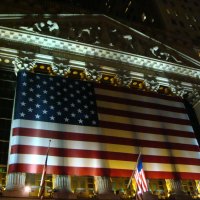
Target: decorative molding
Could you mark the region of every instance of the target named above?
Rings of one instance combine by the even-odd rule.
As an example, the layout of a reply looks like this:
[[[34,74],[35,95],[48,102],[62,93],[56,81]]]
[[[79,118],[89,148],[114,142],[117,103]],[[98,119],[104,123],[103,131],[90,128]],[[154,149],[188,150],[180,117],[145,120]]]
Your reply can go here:
[[[155,46],[151,48],[150,47],[150,52],[157,58],[162,59],[168,61],[172,60],[173,61],[177,63],[181,63],[183,62],[179,60],[174,56],[172,55],[167,52],[165,52],[161,50],[160,50],[159,46]]]
[[[151,58],[119,51],[111,49],[94,46],[67,40],[49,36],[39,34],[30,32],[17,30],[4,27],[0,27],[0,39],[3,40],[36,46],[47,49],[52,50],[57,50],[66,52],[74,54],[81,56],[91,57],[104,60],[115,62],[119,65],[125,64],[131,67],[132,66],[137,69],[144,69],[166,73],[171,73],[183,76],[194,78],[200,80],[200,69],[182,65],[168,62]]]
[[[20,70],[36,71],[37,73],[38,69],[41,73],[47,73],[51,75],[57,75],[67,77],[72,77],[84,80],[87,80],[95,82],[102,82],[110,84],[116,86],[128,87],[132,87],[137,89],[158,92],[162,94],[169,95],[176,95],[182,98],[187,98],[193,105],[200,100],[200,85],[194,84],[186,83],[173,79],[169,79],[162,77],[155,76],[147,74],[140,73],[140,80],[136,72],[134,77],[134,71],[120,71],[111,72],[109,67],[104,67],[100,68],[99,66],[95,66],[90,63],[86,63],[71,61],[70,60],[64,63],[62,62],[53,62],[46,64],[40,64],[45,69],[39,69],[41,67],[36,60],[25,57],[24,58],[16,57],[13,62],[15,74]],[[163,91],[160,90],[163,88]]]
[[[34,60],[29,59],[28,57],[22,58],[16,57],[12,62],[14,66],[14,70],[16,75],[17,73],[17,72],[24,69],[29,71],[33,69],[36,63],[36,61]]]
[[[77,42],[40,34],[34,32],[18,30],[4,27],[0,27],[0,40],[12,42],[19,45],[23,44],[38,47],[34,50],[21,51],[18,49],[11,49],[3,47],[0,47],[0,61],[9,66],[13,63],[15,73],[22,69],[31,70],[37,69],[36,63],[42,63],[50,66],[49,73],[53,75],[68,76],[72,75],[73,70],[77,70],[81,73],[75,78],[99,82],[106,82],[117,86],[133,87],[132,82],[135,86],[143,83],[146,86],[141,89],[158,92],[161,86],[170,89],[172,93],[182,97],[186,97],[193,105],[200,100],[200,84],[198,84],[200,77],[200,69],[184,65],[178,60],[158,47],[159,48],[152,47],[152,54],[156,54],[153,56],[167,56],[167,60],[173,59],[178,63],[173,63],[139,55],[124,52]],[[42,54],[41,50],[51,52],[51,54]],[[161,54],[157,54],[157,50],[161,51]],[[73,54],[73,59],[69,57]],[[40,50],[36,49],[40,46]],[[59,55],[55,53],[59,51]],[[102,63],[100,65],[94,63]],[[143,81],[140,83],[137,81]]]

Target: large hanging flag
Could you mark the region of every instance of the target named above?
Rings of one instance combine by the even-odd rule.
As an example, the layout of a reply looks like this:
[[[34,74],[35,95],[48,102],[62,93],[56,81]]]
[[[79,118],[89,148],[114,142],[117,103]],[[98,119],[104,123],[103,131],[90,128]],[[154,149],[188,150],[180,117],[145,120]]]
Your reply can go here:
[[[51,140],[49,140],[49,145],[47,151],[45,162],[43,168],[42,176],[41,179],[39,191],[38,196],[40,199],[43,199],[45,195],[45,181],[47,169],[47,164],[49,152]]]
[[[134,175],[136,182],[137,187],[136,196],[136,200],[139,199],[137,200],[141,200],[143,199],[142,197],[143,193],[148,191],[148,186],[145,175],[142,163],[141,155],[139,155],[139,156],[136,169]]]
[[[24,71],[20,71],[18,76],[15,103],[14,116],[12,123],[12,135],[10,139],[11,148],[9,158],[9,165],[8,169],[9,173],[15,172],[38,173],[42,173],[43,164],[46,154],[46,148],[45,144],[49,137],[54,140],[51,145],[51,151],[49,155],[47,173],[56,174],[103,176],[107,176],[130,177],[138,156],[138,147],[142,147],[143,164],[145,168],[145,173],[147,178],[175,178],[199,179],[200,175],[200,156],[199,147],[196,139],[183,102],[180,98],[161,95],[149,92],[143,92],[126,88],[122,88],[76,80],[56,76],[54,77],[42,74],[35,74]]]

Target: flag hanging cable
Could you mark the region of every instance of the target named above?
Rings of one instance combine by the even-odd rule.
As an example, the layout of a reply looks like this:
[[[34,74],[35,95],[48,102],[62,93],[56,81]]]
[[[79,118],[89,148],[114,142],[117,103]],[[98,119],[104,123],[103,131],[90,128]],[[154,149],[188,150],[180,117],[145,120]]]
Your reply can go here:
[[[46,176],[47,166],[48,157],[50,146],[51,140],[49,140],[49,144],[46,155],[45,163],[44,163],[42,175],[40,185],[38,196],[40,199],[43,199],[45,192],[45,180]]]
[[[137,188],[136,195],[136,199],[142,200],[142,197],[143,193],[148,191],[148,187],[144,171],[142,163],[141,154],[138,159],[137,165],[134,175],[136,182]]]

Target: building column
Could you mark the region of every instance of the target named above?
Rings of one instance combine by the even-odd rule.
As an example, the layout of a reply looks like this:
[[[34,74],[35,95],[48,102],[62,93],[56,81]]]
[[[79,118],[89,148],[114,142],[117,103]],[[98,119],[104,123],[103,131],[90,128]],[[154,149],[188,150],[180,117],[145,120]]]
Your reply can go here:
[[[4,193],[1,195],[5,196],[16,197],[28,197],[29,195],[30,190],[26,190],[25,187],[25,185],[26,173],[22,173],[18,172],[20,173],[11,173],[7,174],[6,181],[6,190],[2,192]]]
[[[6,185],[6,189],[9,190],[16,190],[20,189],[19,190],[25,187],[25,183],[26,175],[25,173],[11,173],[7,175]]]
[[[195,181],[197,189],[197,192],[200,196],[200,180],[197,180]]]
[[[172,192],[176,192],[174,193],[181,191],[182,191],[181,181],[180,180],[170,179],[170,184]]]
[[[53,175],[53,187],[54,189],[63,190],[67,190],[65,191],[70,192],[72,191],[71,188],[71,177],[66,175]]]
[[[171,196],[176,200],[192,200],[192,197],[187,194],[183,192],[182,188],[181,181],[177,179],[170,179],[169,182],[170,180],[170,185],[172,192]]]
[[[106,200],[113,199],[117,199],[121,198],[117,196],[112,192],[112,185],[110,177],[106,177],[96,176],[95,179],[95,185],[97,193],[99,199],[108,199]]]
[[[77,198],[76,194],[72,193],[71,184],[71,177],[66,175],[53,175],[53,183],[54,193],[53,195],[54,199],[68,199],[72,200],[73,199],[77,199]]]
[[[103,194],[112,193],[112,186],[111,181],[109,177],[105,177],[97,176],[96,178],[95,176],[96,189],[98,194]]]

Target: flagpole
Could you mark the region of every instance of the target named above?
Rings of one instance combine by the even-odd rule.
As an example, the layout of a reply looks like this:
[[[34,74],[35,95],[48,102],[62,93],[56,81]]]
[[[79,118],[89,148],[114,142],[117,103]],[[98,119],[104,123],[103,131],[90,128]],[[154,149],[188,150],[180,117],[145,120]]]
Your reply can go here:
[[[40,199],[43,199],[45,192],[45,180],[46,176],[47,166],[48,157],[50,146],[51,140],[49,140],[49,143],[46,155],[45,163],[44,163],[42,175],[40,185],[38,196]]]
[[[131,183],[132,178],[134,174],[138,164],[139,158],[140,160],[141,153],[141,151],[138,156],[137,161],[132,173],[128,183],[127,188],[128,189]]]

